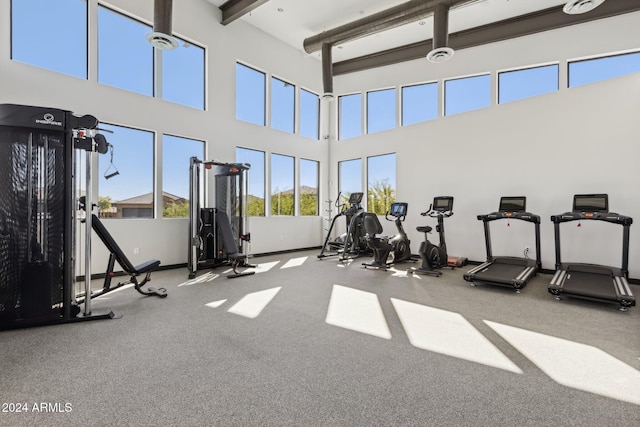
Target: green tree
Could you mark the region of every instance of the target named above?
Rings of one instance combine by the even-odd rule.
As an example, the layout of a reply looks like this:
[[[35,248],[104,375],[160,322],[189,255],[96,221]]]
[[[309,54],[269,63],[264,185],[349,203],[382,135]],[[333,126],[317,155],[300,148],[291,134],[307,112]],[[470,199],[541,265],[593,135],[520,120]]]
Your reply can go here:
[[[395,202],[396,195],[395,194],[395,190],[388,182],[388,178],[381,181],[376,180],[368,189],[367,200],[367,205],[368,211],[379,215],[383,215],[390,210],[391,204]]]
[[[277,186],[273,195],[272,193],[271,200],[271,214],[277,216],[290,216],[294,215],[294,195],[292,191],[279,191]]]
[[[260,198],[249,194],[247,205],[247,216],[265,216],[265,202],[264,198]]]
[[[185,200],[185,201],[178,203],[173,201],[169,201],[163,205],[163,217],[168,218],[175,218],[188,217],[189,213],[189,201]]]
[[[318,215],[318,206],[317,199],[318,199],[316,190],[315,192],[302,193],[300,199],[300,215],[307,215],[311,216]]]
[[[100,211],[107,210],[111,209],[112,205],[112,200],[110,196],[99,196],[98,199],[98,203],[99,209]]]

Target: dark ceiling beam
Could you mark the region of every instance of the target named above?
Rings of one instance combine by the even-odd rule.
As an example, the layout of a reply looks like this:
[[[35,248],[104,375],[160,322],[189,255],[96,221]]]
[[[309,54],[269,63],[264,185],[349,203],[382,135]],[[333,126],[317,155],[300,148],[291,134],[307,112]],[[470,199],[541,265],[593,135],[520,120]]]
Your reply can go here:
[[[450,7],[474,1],[475,0],[412,0],[407,2],[346,24],[307,38],[303,43],[304,50],[308,53],[313,53],[321,50],[323,44],[329,44],[333,46],[367,36],[416,21],[432,15],[436,7],[444,5]]]
[[[458,50],[524,36],[577,24],[633,12],[640,11],[640,0],[626,0],[622,1],[607,1],[589,13],[577,15],[568,15],[561,11],[563,6],[555,7],[458,32],[449,34],[449,47]],[[334,76],[355,72],[422,58],[433,48],[432,40],[427,40],[334,63],[333,70]]]
[[[222,25],[226,25],[240,18],[268,1],[269,0],[228,0],[218,8],[222,11]]]

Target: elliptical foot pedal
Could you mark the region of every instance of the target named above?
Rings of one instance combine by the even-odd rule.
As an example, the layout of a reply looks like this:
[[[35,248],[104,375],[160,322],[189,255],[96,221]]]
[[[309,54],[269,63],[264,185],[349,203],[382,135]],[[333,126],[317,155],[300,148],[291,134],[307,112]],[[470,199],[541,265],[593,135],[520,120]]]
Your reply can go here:
[[[245,276],[255,275],[255,271],[251,271],[249,272],[245,272],[230,274],[225,277],[230,278],[235,278]]]

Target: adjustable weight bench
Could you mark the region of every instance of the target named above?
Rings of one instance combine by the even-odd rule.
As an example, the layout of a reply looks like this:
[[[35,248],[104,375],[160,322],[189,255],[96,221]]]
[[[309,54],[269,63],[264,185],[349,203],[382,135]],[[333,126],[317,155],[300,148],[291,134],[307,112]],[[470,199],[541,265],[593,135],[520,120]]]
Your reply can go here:
[[[222,238],[223,247],[226,254],[233,269],[234,273],[227,276],[229,278],[233,278],[255,274],[255,271],[247,271],[241,272],[237,269],[240,264],[240,259],[246,259],[246,254],[239,252],[239,251],[234,238],[230,222],[226,212],[218,211],[215,216],[215,220]],[[245,265],[248,267],[256,267],[252,265]]]
[[[154,295],[161,297],[167,297],[166,288],[159,288],[147,287],[145,291],[141,288],[151,279],[150,275],[160,264],[160,260],[152,259],[136,266],[132,264],[96,215],[92,213],[92,228],[107,248],[110,253],[103,289],[92,294],[92,297],[100,296],[108,292],[130,283],[134,285],[135,289],[140,293],[147,296]],[[111,287],[111,280],[114,275],[113,271],[116,260],[126,274],[130,276],[128,281],[118,283],[115,287]],[[144,279],[139,283],[136,277],[143,274],[145,275]]]

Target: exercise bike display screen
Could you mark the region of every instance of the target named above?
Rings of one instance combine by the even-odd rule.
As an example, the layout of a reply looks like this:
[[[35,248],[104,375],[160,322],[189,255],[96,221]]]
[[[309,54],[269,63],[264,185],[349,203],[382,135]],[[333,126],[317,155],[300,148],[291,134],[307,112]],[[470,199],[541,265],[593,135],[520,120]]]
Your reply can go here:
[[[449,196],[443,196],[439,197],[435,197],[433,203],[433,210],[437,211],[444,212],[452,211],[453,205],[453,197]]]
[[[573,206],[573,212],[599,212],[608,213],[608,194],[590,194],[588,195],[574,195]]]
[[[408,204],[406,203],[393,203],[391,207],[390,214],[391,215],[395,217],[402,217],[406,216]]]
[[[526,197],[522,196],[512,197],[514,196],[508,196],[506,197],[501,197],[500,201],[499,210],[501,212],[526,212]]]

